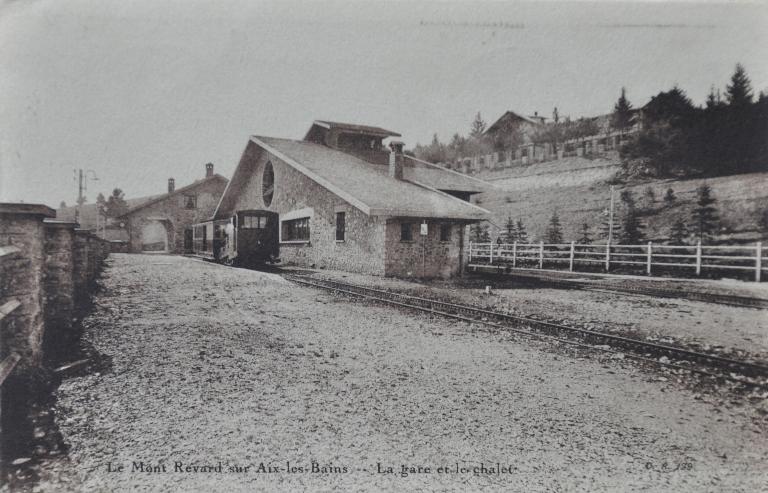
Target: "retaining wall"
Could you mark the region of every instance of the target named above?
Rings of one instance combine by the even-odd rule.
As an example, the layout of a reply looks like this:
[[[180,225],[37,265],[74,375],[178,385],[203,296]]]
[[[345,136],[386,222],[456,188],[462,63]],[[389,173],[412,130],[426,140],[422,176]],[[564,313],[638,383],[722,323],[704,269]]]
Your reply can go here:
[[[45,205],[0,203],[0,362],[14,353],[20,357],[14,373],[18,373],[41,368],[43,364],[44,341],[59,341],[71,332],[76,307],[85,301],[105,258],[109,252],[109,243],[86,231],[77,229],[77,223],[54,221],[55,211]]]

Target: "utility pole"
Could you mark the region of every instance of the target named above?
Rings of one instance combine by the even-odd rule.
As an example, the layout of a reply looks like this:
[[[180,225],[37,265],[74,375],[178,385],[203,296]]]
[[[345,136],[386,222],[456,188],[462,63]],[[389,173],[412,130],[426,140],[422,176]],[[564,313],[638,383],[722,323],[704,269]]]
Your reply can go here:
[[[76,178],[78,185],[78,193],[76,213],[75,221],[79,223],[81,216],[81,208],[86,200],[84,193],[87,189],[87,185],[88,173],[90,172],[93,180],[98,181],[95,171],[91,169],[83,170],[81,167],[76,170]]]
[[[612,244],[613,235],[613,231],[614,209],[614,187],[612,184],[610,187],[610,200],[609,221],[608,244]]]

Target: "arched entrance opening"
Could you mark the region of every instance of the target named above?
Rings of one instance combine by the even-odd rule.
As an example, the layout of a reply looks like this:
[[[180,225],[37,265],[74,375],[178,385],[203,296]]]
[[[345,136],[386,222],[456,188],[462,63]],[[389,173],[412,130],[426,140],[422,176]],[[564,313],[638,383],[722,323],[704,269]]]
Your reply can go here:
[[[169,231],[166,219],[159,219],[155,218],[150,220],[142,226],[141,233],[141,251],[151,253],[169,253]]]

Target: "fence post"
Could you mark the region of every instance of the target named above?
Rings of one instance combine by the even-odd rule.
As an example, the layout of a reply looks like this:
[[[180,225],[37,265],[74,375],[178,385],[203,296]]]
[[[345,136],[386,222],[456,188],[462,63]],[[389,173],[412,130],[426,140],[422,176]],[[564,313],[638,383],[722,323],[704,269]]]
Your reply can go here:
[[[513,261],[512,263],[513,267],[516,267],[516,255],[517,245],[517,241],[514,241],[513,244]]]
[[[544,248],[544,244],[543,241],[540,242],[539,255],[539,269],[543,269]]]
[[[608,272],[610,268],[610,241],[607,241],[606,246],[605,269],[607,273]]]
[[[647,273],[650,277],[652,270],[652,242],[648,241],[647,260]]]
[[[696,250],[696,276],[700,275],[701,271],[702,259],[702,251],[701,242],[700,239],[697,243]]]
[[[493,242],[491,241],[489,245],[489,264],[492,264],[493,262]]]
[[[755,282],[761,282],[762,258],[762,242],[757,242],[756,247],[756,259]]]
[[[569,269],[572,273],[573,270],[574,264],[574,257],[575,243],[576,242],[572,241],[570,247]]]

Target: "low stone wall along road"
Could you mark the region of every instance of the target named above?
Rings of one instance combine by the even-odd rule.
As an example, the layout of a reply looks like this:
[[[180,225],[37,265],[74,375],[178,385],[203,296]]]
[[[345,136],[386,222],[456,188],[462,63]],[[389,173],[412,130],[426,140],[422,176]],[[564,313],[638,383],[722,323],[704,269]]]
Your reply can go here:
[[[766,428],[739,405],[719,405],[674,382],[642,370],[626,360],[604,361],[472,325],[347,299],[293,285],[275,275],[215,265],[181,257],[116,254],[111,258],[92,314],[85,321],[85,343],[93,346],[112,367],[64,380],[57,393],[56,420],[70,453],[37,486],[38,491],[383,491],[758,491],[768,485]]]

